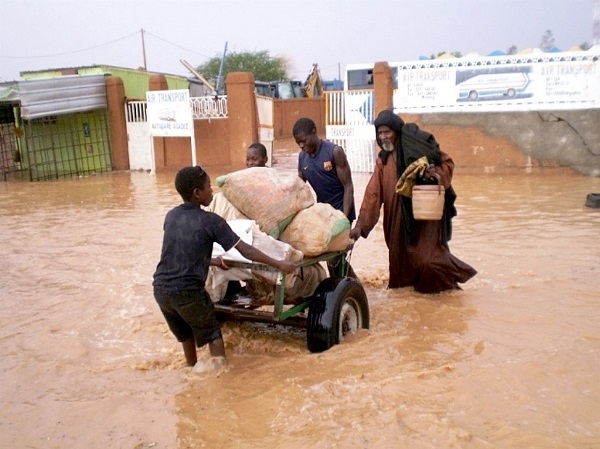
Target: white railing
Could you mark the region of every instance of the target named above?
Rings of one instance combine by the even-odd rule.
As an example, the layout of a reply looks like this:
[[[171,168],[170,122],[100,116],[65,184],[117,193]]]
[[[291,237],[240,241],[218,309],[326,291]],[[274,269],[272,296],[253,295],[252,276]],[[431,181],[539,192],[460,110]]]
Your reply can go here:
[[[208,96],[206,97],[190,97],[190,104],[194,119],[203,119],[228,118],[227,96],[213,97],[215,96]],[[126,123],[138,123],[147,121],[147,108],[146,101],[128,101],[125,105]]]
[[[194,119],[221,118],[228,118],[227,96],[221,96],[217,97],[213,96],[207,96],[203,97],[195,97],[189,98]]]
[[[147,122],[147,108],[146,101],[128,101],[125,105],[126,123]]]

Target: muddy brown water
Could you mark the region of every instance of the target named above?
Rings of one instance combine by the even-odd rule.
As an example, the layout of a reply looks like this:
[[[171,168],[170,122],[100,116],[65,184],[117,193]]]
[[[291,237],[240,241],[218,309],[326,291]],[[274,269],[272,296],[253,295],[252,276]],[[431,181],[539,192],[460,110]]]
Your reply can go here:
[[[0,350],[0,448],[158,448],[430,448],[600,448],[600,243],[600,209],[585,208],[586,194],[600,191],[600,179],[562,173],[543,176],[455,175],[459,214],[455,221],[451,251],[480,271],[461,291],[427,296],[408,289],[387,290],[387,254],[379,225],[368,239],[357,242],[351,261],[368,294],[372,326],[322,354],[308,353],[303,329],[244,323],[225,323],[224,334],[230,363],[226,370],[201,377],[186,367],[181,350],[164,323],[152,295],[151,278],[159,256],[164,213],[180,201],[172,185],[173,175],[131,172],[69,180],[34,183],[0,183]],[[354,173],[358,205],[369,175]]]

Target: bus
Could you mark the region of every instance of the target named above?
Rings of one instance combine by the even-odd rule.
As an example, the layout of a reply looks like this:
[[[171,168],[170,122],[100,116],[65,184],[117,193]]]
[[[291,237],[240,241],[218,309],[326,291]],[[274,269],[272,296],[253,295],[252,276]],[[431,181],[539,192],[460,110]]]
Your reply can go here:
[[[458,96],[457,101],[473,101],[491,99],[505,99],[528,98],[534,94],[529,90],[532,84],[530,74],[532,69],[531,66],[505,66],[503,67],[491,67],[461,70],[457,70],[456,75],[456,86],[458,89]]]

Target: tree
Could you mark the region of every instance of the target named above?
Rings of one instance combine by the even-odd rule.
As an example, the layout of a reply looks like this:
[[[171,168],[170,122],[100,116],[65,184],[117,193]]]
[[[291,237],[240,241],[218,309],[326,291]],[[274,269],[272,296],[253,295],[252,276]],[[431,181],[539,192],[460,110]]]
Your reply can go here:
[[[584,51],[586,51],[590,49],[591,48],[589,43],[588,42],[584,42],[578,46]]]
[[[542,37],[542,39],[540,45],[540,49],[544,52],[549,52],[555,45],[555,40],[553,34],[551,30],[546,30],[546,31]]]
[[[270,56],[268,51],[264,50],[255,52],[233,52],[226,54],[221,77],[220,87],[224,87],[224,81],[228,73],[233,72],[252,72],[256,80],[267,81],[289,80],[288,71],[288,61],[282,57],[274,57]],[[216,87],[221,63],[222,57],[219,55],[210,59],[205,63],[197,67],[198,72]]]
[[[512,45],[507,51],[507,55],[513,55],[517,54],[517,47],[516,45]]]

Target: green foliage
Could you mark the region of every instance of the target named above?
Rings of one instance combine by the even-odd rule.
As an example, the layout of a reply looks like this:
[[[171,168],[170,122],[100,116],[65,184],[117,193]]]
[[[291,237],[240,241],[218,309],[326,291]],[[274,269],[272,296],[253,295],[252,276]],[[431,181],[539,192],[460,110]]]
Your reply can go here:
[[[517,47],[516,45],[512,45],[507,51],[507,55],[513,55],[517,54]]]
[[[231,52],[226,54],[219,86],[222,88],[228,73],[235,72],[252,72],[256,80],[265,81],[270,81],[289,80],[287,67],[288,63],[283,57],[271,57],[267,50],[252,52]],[[205,63],[197,67],[198,72],[216,87],[222,57],[219,55],[210,59]]]

